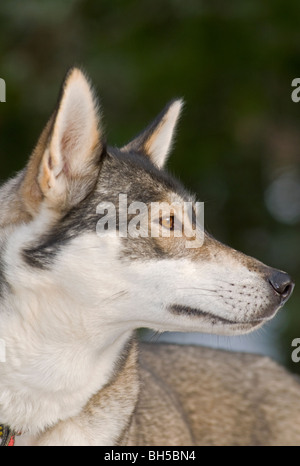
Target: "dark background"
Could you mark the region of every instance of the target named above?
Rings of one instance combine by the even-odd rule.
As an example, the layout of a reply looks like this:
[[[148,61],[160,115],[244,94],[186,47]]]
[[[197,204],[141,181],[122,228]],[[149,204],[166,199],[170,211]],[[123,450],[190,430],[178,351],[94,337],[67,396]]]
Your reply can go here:
[[[281,1],[241,0],[226,1],[202,0],[104,0],[32,1],[4,0],[0,4],[0,77],[5,79],[7,87],[6,103],[0,103],[0,179],[4,180],[23,166],[54,107],[61,82],[67,69],[74,64],[84,67],[92,79],[99,93],[106,124],[108,141],[112,145],[124,144],[154,117],[168,101],[177,96],[184,97],[186,104],[174,152],[169,164],[170,169],[205,202],[205,224],[209,231],[222,241],[273,266],[287,271],[300,283],[299,235],[300,231],[300,105],[291,100],[291,81],[300,75],[300,0]],[[282,358],[293,371],[300,372],[300,365],[291,362],[291,341],[300,337],[300,285],[280,315],[274,340]]]

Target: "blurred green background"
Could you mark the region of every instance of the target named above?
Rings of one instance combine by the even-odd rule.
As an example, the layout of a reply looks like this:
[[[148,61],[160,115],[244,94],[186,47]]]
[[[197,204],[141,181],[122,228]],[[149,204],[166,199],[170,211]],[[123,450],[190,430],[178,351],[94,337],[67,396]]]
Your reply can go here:
[[[273,266],[287,271],[300,283],[300,262],[299,245],[300,221],[300,105],[291,100],[291,81],[300,75],[300,1],[294,0],[287,2],[275,0],[234,0],[230,1],[200,0],[92,0],[69,0],[64,2],[56,0],[5,0],[0,3],[0,77],[5,79],[7,87],[6,103],[0,103],[0,179],[4,180],[22,167],[35,144],[38,136],[55,105],[61,81],[68,68],[76,63],[86,69],[99,93],[105,119],[109,144],[117,145],[125,143],[154,117],[169,100],[182,95],[186,103],[174,152],[169,164],[170,169],[205,202],[205,221],[207,229],[222,241]],[[300,284],[279,316],[270,337],[282,360],[295,372],[300,372],[300,365],[291,362],[291,341],[300,337]],[[269,329],[259,335],[262,340],[271,333]]]

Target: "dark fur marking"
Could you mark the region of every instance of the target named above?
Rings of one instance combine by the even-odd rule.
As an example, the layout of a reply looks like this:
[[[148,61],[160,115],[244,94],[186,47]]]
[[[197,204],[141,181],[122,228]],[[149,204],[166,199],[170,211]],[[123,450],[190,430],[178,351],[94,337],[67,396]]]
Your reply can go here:
[[[203,317],[207,318],[210,322],[212,326],[213,325],[220,323],[232,325],[242,325],[246,324],[255,327],[260,320],[260,319],[249,321],[240,322],[238,321],[233,321],[229,319],[205,312],[199,309],[193,308],[186,306],[176,304],[174,305],[168,306],[168,310],[172,313],[176,315],[187,315],[191,317],[197,317],[195,318]]]
[[[203,311],[198,309],[180,305],[175,304],[168,307],[168,308],[173,314],[180,315],[185,315],[199,317],[204,317],[208,318],[211,322],[213,324],[219,322],[221,322],[227,324],[236,324],[241,322],[232,321],[228,319],[217,316]]]

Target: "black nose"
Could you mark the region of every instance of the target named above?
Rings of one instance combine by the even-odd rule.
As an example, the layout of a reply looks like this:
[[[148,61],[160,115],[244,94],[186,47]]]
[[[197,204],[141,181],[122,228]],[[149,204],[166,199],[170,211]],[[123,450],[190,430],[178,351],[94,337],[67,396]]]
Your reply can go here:
[[[294,287],[294,283],[290,276],[287,273],[275,270],[269,277],[269,281],[274,290],[280,295],[281,299],[285,302],[291,295],[293,291]]]

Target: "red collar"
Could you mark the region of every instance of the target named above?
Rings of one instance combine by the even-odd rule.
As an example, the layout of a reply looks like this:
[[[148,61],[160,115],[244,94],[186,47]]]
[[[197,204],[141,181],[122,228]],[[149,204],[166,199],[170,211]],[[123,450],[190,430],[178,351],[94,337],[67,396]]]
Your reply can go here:
[[[10,428],[6,426],[0,425],[0,447],[3,446],[14,446],[15,440],[15,434]]]

